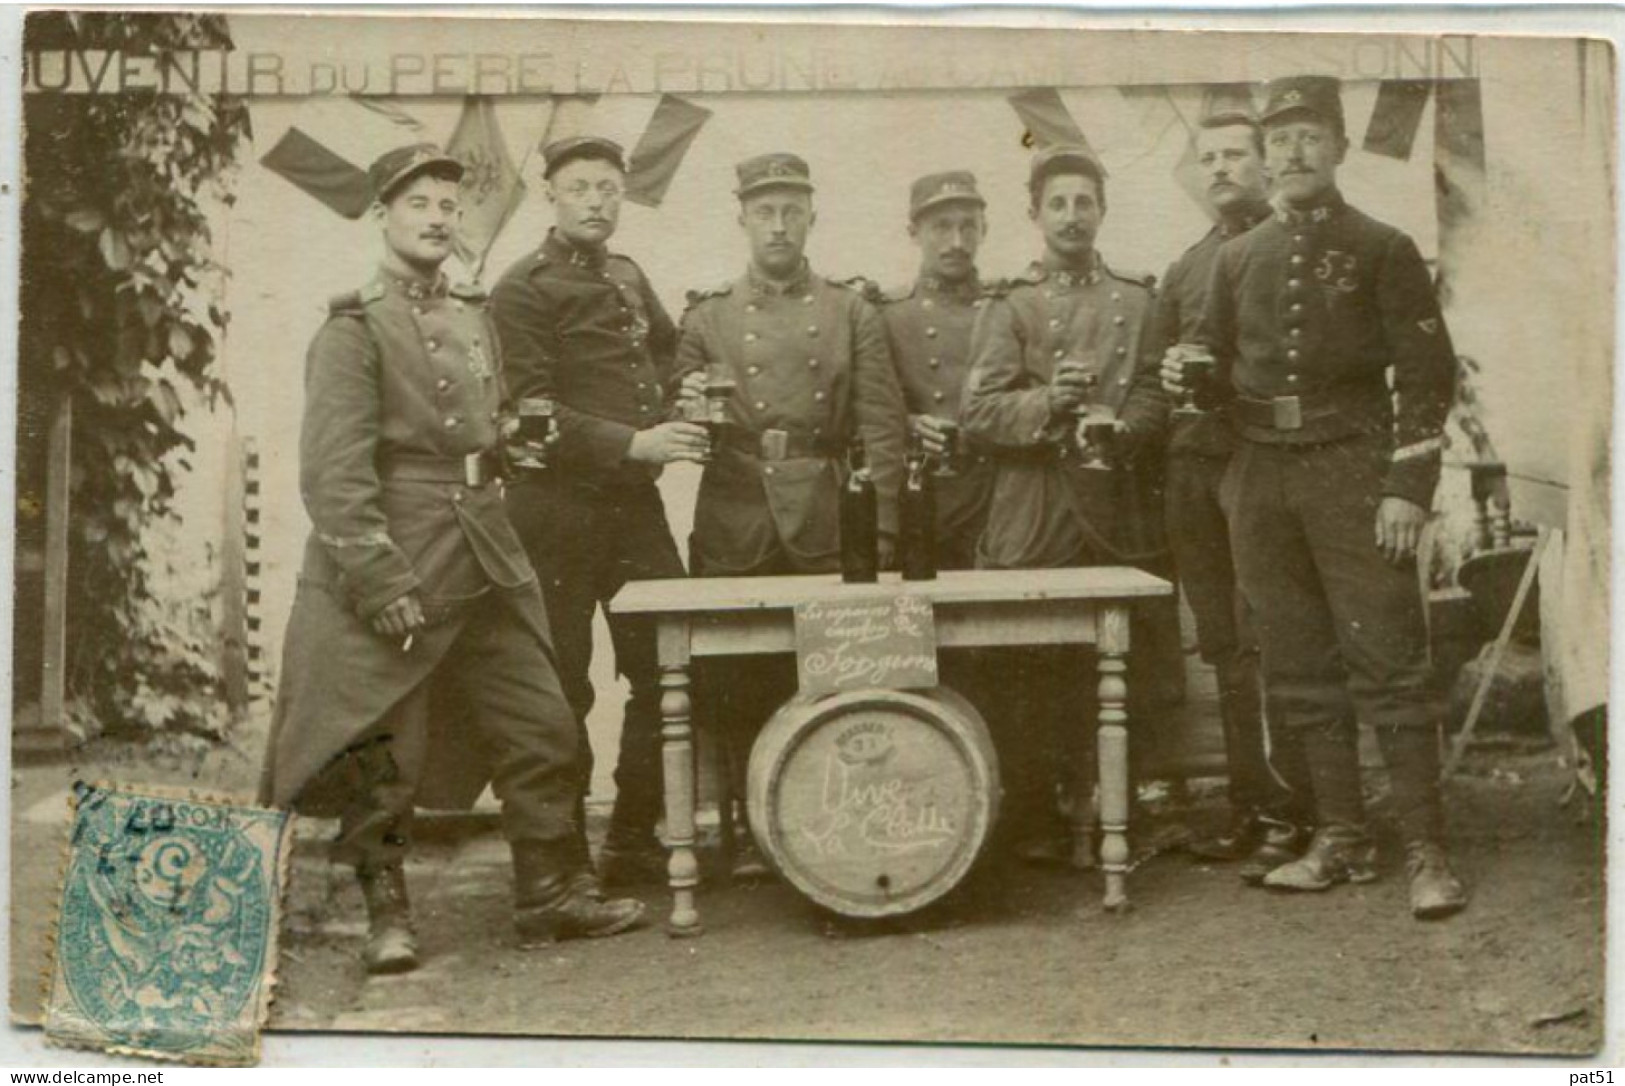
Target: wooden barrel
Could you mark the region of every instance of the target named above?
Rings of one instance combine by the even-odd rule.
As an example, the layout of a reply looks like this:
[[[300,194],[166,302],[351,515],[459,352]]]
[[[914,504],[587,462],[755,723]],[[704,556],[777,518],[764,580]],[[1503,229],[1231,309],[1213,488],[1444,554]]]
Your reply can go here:
[[[971,869],[992,832],[1000,801],[999,771],[994,747],[981,715],[965,698],[945,686],[923,691],[861,690],[787,702],[768,723],[752,748],[747,777],[747,811],[755,841],[785,879],[816,903],[842,915],[864,918],[901,915],[920,908],[950,892]]]

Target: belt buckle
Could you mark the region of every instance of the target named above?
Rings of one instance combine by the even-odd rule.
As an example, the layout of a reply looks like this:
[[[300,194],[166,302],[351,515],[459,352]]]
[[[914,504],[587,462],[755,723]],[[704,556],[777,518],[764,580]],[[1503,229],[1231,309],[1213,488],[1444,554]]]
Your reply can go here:
[[[769,461],[778,461],[786,459],[788,452],[788,431],[780,429],[768,429],[761,432],[759,450],[761,459]]]
[[[481,488],[489,481],[486,471],[484,454],[480,452],[467,454],[463,459],[463,465],[464,485],[470,488]]]
[[[1300,396],[1275,396],[1271,401],[1272,411],[1272,425],[1274,429],[1288,431],[1302,430],[1303,416]]]

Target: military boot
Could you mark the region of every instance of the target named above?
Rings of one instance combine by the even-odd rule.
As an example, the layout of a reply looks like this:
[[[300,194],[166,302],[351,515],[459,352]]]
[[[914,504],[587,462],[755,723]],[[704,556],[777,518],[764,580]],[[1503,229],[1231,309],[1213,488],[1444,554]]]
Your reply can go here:
[[[1309,827],[1260,815],[1258,820],[1263,830],[1262,836],[1252,851],[1242,862],[1237,870],[1239,877],[1248,885],[1262,885],[1266,876],[1276,869],[1297,860],[1304,855],[1312,836]]]
[[[515,874],[515,922],[521,946],[528,947],[569,939],[605,937],[627,931],[641,925],[645,910],[643,903],[634,899],[605,899],[597,890],[596,879],[582,879],[582,873],[559,861],[545,844],[518,841],[513,846]]]
[[[397,864],[374,869],[356,868],[369,919],[369,932],[363,958],[368,974],[398,974],[416,969],[419,964],[415,939],[410,920],[410,909],[403,868]]]
[[[1413,840],[1406,846],[1410,906],[1414,917],[1421,920],[1442,919],[1461,911],[1468,903],[1468,894],[1463,884],[1453,871],[1442,846],[1431,840]]]
[[[1272,889],[1292,891],[1323,891],[1341,882],[1366,883],[1374,881],[1377,876],[1374,864],[1374,845],[1363,829],[1343,824],[1330,824],[1318,830],[1303,857],[1276,868],[1264,877],[1263,885]]]

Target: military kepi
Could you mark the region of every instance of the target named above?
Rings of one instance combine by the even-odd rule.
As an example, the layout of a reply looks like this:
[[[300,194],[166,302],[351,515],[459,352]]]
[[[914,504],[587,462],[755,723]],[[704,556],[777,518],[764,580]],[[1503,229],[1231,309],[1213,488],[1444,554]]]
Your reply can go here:
[[[381,202],[385,201],[409,181],[425,172],[433,172],[450,180],[460,181],[465,169],[459,160],[447,154],[437,144],[423,143],[403,147],[387,152],[374,161],[368,171],[368,180],[375,199]]]
[[[1082,144],[1072,143],[1060,143],[1043,148],[1034,155],[1030,166],[1029,183],[1036,184],[1057,173],[1079,173],[1094,178],[1098,182],[1104,183],[1105,172],[1101,164],[1090,148]]]
[[[544,178],[550,178],[568,162],[580,159],[596,159],[609,162],[622,172],[626,172],[625,154],[621,144],[603,137],[583,135],[551,141],[542,148],[544,163]]]
[[[760,155],[740,162],[736,167],[738,182],[736,194],[741,199],[767,189],[776,187],[796,189],[807,192],[813,191],[814,187],[810,179],[810,169],[805,160],[793,154],[779,152]]]
[[[1267,102],[1260,119],[1265,124],[1279,122],[1294,113],[1306,113],[1334,126],[1341,132],[1344,128],[1344,118],[1340,95],[1340,82],[1335,76],[1299,75],[1272,80],[1267,86]]]
[[[913,183],[910,195],[910,219],[914,220],[929,209],[952,202],[970,202],[984,208],[987,203],[977,190],[976,179],[971,172],[962,170],[932,174],[920,178]]]

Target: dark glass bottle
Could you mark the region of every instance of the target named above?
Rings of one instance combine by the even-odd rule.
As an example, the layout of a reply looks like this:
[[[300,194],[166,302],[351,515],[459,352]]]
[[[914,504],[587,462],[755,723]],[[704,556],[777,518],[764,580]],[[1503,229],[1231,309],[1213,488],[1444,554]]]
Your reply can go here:
[[[923,445],[917,435],[911,434],[906,461],[907,471],[899,502],[899,547],[902,578],[909,581],[931,580],[937,577],[935,474],[926,470],[927,458]]]
[[[841,571],[843,581],[850,583],[872,583],[878,581],[878,506],[875,486],[867,463],[865,445],[860,437],[853,439],[848,451],[848,478],[841,495],[839,518]]]

